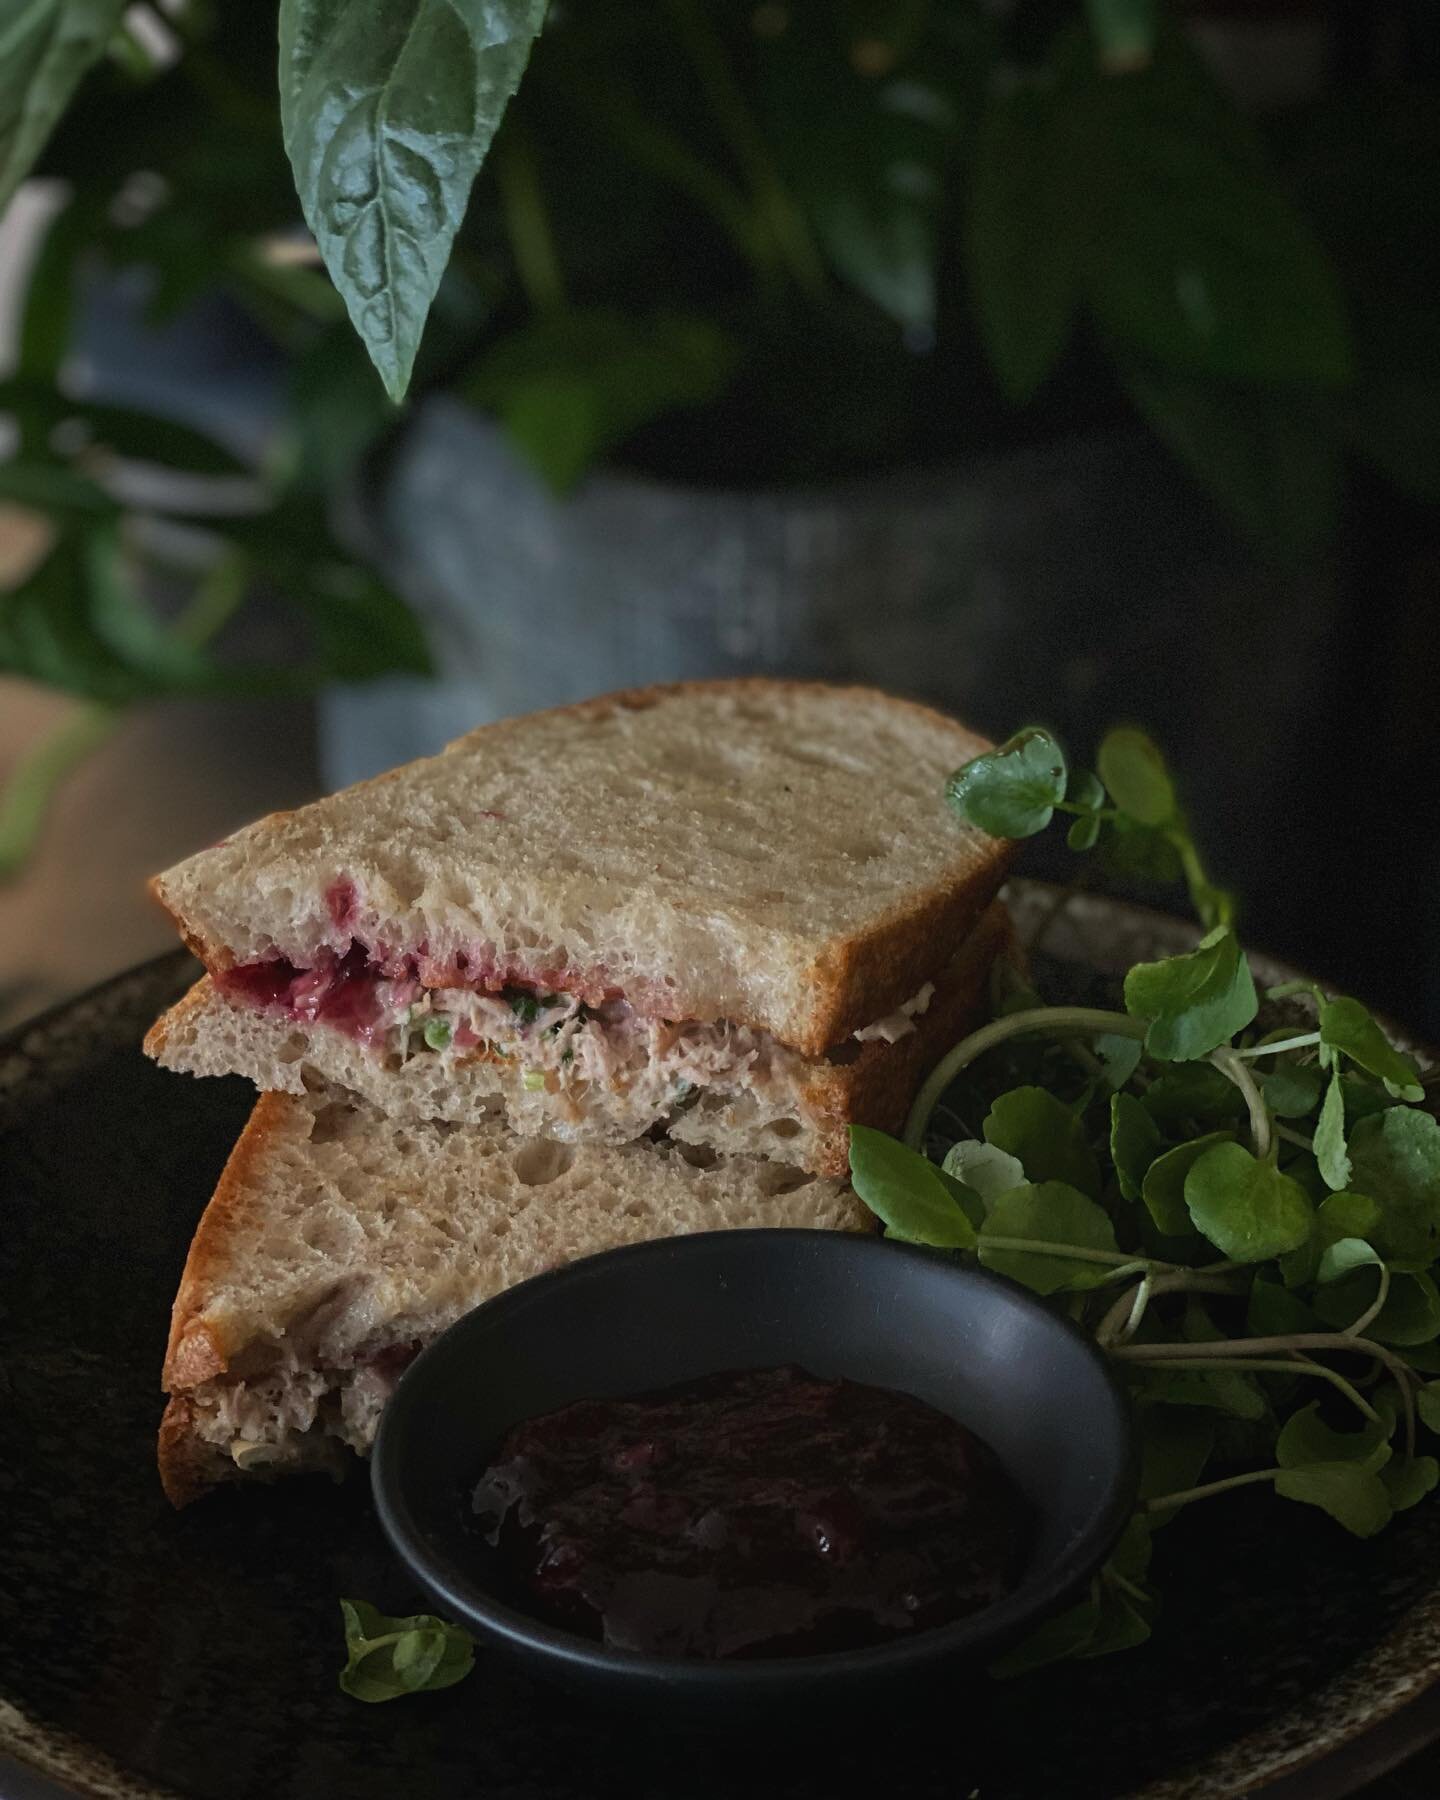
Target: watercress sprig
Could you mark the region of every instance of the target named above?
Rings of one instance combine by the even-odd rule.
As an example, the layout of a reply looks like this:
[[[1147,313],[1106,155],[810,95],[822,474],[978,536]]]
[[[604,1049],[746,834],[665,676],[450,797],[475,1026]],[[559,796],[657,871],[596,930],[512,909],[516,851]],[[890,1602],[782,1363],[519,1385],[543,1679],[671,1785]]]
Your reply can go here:
[[[1260,1001],[1234,928],[1234,899],[1210,879],[1158,748],[1129,726],[1106,734],[1093,773],[1073,770],[1052,734],[1033,726],[955,773],[946,791],[964,820],[995,836],[1031,837],[1065,814],[1072,848],[1128,870],[1169,870],[1186,886],[1204,931],[1194,949],[1130,969],[1118,1007],[1045,1006],[1033,992],[1012,992],[995,1018],[952,1047],[922,1087],[900,1141],[863,1126],[851,1128],[851,1179],[889,1234],[974,1259],[1030,1286],[1095,1334],[1132,1390],[1144,1458],[1139,1508],[1122,1544],[1083,1599],[996,1665],[1007,1675],[1065,1656],[1093,1656],[1144,1642],[1155,1616],[1151,1537],[1184,1506],[1251,1486],[1322,1510],[1352,1534],[1368,1537],[1437,1486],[1440,1460],[1417,1447],[1420,1432],[1440,1438],[1440,1339],[1440,1123],[1425,1109],[1422,1073],[1361,1004],[1299,981],[1268,992],[1266,1004],[1314,1009],[1313,1024],[1292,1015],[1261,1030]]]
[[[474,1642],[467,1632],[430,1614],[391,1619],[363,1600],[340,1601],[348,1660],[338,1679],[341,1689],[355,1699],[377,1703],[424,1691],[433,1691],[453,1686],[471,1672],[474,1664]]]

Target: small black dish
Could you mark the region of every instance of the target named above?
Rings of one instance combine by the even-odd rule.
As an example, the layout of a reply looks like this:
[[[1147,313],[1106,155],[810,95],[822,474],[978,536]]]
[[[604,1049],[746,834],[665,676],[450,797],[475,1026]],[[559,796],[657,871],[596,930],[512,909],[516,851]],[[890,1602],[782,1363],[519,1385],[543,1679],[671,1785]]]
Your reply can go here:
[[[1093,1343],[1022,1287],[935,1253],[858,1235],[768,1228],[687,1236],[613,1250],[521,1284],[464,1316],[414,1362],[385,1410],[373,1456],[372,1485],[381,1523],[393,1547],[442,1613],[520,1659],[530,1670],[610,1701],[667,1697],[685,1712],[748,1712],[794,1702],[871,1697],[889,1677],[912,1678],[947,1658],[989,1659],[1062,1605],[1105,1559],[1133,1505],[1136,1480],[1129,1404]],[[540,1622],[509,1603],[486,1581],[486,1545],[466,1527],[462,1498],[509,1427],[584,1398],[626,1396],[722,1371],[785,1364],[914,1394],[957,1419],[987,1440],[1034,1510],[1033,1554],[1018,1588],[984,1612],[877,1646],[811,1656],[710,1662],[633,1655]]]

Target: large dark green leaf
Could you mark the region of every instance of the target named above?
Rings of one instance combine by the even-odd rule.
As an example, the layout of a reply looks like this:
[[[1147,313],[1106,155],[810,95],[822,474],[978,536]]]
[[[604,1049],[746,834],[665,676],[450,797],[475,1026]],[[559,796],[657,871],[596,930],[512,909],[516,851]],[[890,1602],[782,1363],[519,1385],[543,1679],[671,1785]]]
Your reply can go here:
[[[604,308],[543,316],[493,346],[460,388],[466,398],[497,413],[512,440],[557,491],[567,491],[603,453],[621,444],[642,425],[667,412],[707,401],[723,390],[735,366],[736,353],[729,339],[704,318],[668,313],[637,317]]]
[[[105,50],[126,8],[128,0],[7,0],[0,8],[0,211],[24,178],[85,73]]]
[[[978,137],[967,221],[967,248],[971,288],[978,322],[992,363],[1006,392],[1017,402],[1029,398],[1052,371],[1069,339],[1079,298],[1079,248],[1084,225],[1073,186],[1077,175],[1074,121],[1051,86],[1023,86],[991,100]]]
[[[280,84],[282,123],[302,206],[333,280],[393,399],[403,398],[429,307],[438,285],[475,176],[524,69],[544,16],[545,0],[282,0],[280,19]]]

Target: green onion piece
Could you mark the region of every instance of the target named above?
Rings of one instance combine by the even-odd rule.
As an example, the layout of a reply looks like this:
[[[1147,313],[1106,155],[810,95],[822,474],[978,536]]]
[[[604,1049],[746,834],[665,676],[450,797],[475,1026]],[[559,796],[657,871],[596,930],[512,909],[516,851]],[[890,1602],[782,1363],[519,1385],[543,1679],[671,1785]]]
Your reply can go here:
[[[538,1069],[526,1069],[523,1075],[523,1086],[526,1091],[540,1091],[546,1086],[546,1077],[544,1072]]]
[[[426,1044],[432,1051],[441,1051],[449,1047],[453,1034],[453,1028],[449,1019],[442,1016],[432,1016],[424,1023],[423,1036]]]

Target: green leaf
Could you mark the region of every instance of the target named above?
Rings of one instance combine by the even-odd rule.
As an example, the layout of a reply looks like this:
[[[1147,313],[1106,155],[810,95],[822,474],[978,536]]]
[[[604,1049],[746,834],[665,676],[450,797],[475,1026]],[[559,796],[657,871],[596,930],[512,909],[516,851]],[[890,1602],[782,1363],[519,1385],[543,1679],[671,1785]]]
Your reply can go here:
[[[1159,24],[1159,0],[1084,0],[1089,25],[1099,47],[1102,65],[1111,72],[1124,73],[1145,67],[1151,58]]]
[[[1359,1268],[1381,1265],[1381,1258],[1369,1243],[1357,1237],[1346,1237],[1331,1243],[1324,1249],[1319,1262],[1316,1279],[1322,1285],[1327,1285],[1344,1277]]]
[[[1246,1322],[1248,1334],[1256,1336],[1278,1336],[1314,1331],[1321,1327],[1321,1321],[1312,1308],[1299,1299],[1282,1284],[1257,1276],[1252,1283],[1247,1301]]]
[[[1016,1158],[993,1144],[967,1139],[957,1141],[947,1152],[942,1165],[944,1172],[962,1184],[987,1204],[1003,1193],[1024,1184],[1027,1172]]]
[[[0,13],[0,212],[6,206],[31,167],[84,75],[104,52],[118,28],[129,0],[27,0],[11,0]]]
[[[422,1691],[434,1691],[454,1685],[469,1673],[474,1663],[474,1642],[464,1630],[429,1614],[390,1619],[364,1601],[341,1600],[348,1661],[338,1680],[343,1691],[362,1701],[377,1703]]]
[[[1102,741],[1097,758],[1101,778],[1119,809],[1144,826],[1161,826],[1172,820],[1176,812],[1176,797],[1171,779],[1160,751],[1147,734],[1133,727],[1112,728]]]
[[[1093,1039],[1092,1048],[1102,1063],[1106,1085],[1115,1090],[1123,1088],[1133,1076],[1143,1053],[1143,1047],[1140,1041],[1132,1037],[1113,1034],[1103,1034]]]
[[[1152,1162],[1143,1179],[1141,1197],[1157,1228],[1167,1236],[1178,1238],[1192,1234],[1194,1228],[1185,1199],[1185,1182],[1191,1170],[1199,1158],[1218,1145],[1235,1142],[1232,1133],[1221,1131],[1206,1134],[1167,1151]]]
[[[1440,1254],[1440,1124],[1428,1114],[1399,1105],[1359,1120],[1351,1130],[1349,1148],[1354,1189],[1380,1203],[1383,1217],[1371,1237],[1388,1261],[1423,1270]]]
[[[1429,1455],[1411,1457],[1397,1455],[1380,1470],[1381,1479],[1386,1489],[1393,1511],[1398,1512],[1411,1508],[1433,1491],[1440,1480],[1440,1461]]]
[[[1159,1405],[1146,1408],[1140,1415],[1141,1472],[1138,1493],[1142,1500],[1182,1491],[1198,1484],[1215,1446],[1215,1423],[1188,1405],[1177,1409]],[[1168,1522],[1176,1513],[1154,1514],[1154,1523]]]
[[[1219,1369],[1151,1367],[1144,1371],[1141,1391],[1147,1400],[1168,1406],[1208,1409],[1239,1420],[1258,1421],[1267,1417],[1270,1408],[1255,1377],[1241,1371]]]
[[[986,1141],[1019,1160],[1030,1182],[1064,1182],[1093,1197],[1100,1193],[1100,1167],[1089,1145],[1084,1125],[1073,1110],[1047,1091],[1035,1086],[1018,1087],[996,1098],[982,1126]]]
[[[1321,1072],[1312,1065],[1281,1061],[1271,1074],[1263,1078],[1261,1085],[1267,1107],[1275,1117],[1284,1119],[1306,1117],[1320,1105],[1325,1086]]]
[[[1328,1195],[1317,1211],[1317,1234],[1322,1247],[1329,1247],[1346,1238],[1368,1240],[1378,1225],[1381,1215],[1381,1207],[1367,1196],[1349,1192]]]
[[[1186,1176],[1184,1186],[1186,1204],[1197,1229],[1227,1257],[1238,1263],[1261,1262],[1301,1247],[1309,1238],[1314,1224],[1314,1208],[1301,1186],[1238,1144],[1220,1144],[1205,1151]]]
[[[981,336],[999,380],[1012,402],[1029,400],[1053,371],[1071,335],[1079,298],[1079,234],[1083,226],[1074,191],[1081,174],[1071,144],[1072,123],[1053,85],[1029,85],[992,96],[979,130],[965,232],[971,292]]]
[[[1245,1100],[1234,1084],[1209,1062],[1189,1061],[1175,1064],[1162,1071],[1143,1094],[1143,1103],[1159,1126],[1176,1134],[1197,1127],[1216,1129],[1239,1118],[1245,1111]]]
[[[1382,1478],[1350,1462],[1322,1462],[1282,1471],[1275,1479],[1275,1490],[1281,1497],[1323,1508],[1347,1530],[1361,1538],[1372,1536],[1390,1522],[1392,1506]]]
[[[1157,1059],[1171,1061],[1194,1060],[1225,1044],[1254,1019],[1258,1003],[1250,971],[1232,929],[1217,926],[1204,937],[1195,951],[1152,963],[1135,964],[1127,974],[1124,985],[1125,1004],[1131,1015],[1149,1022],[1145,1049]]]
[[[1093,848],[1100,836],[1101,822],[1099,818],[1092,814],[1074,820],[1068,829],[1066,836],[1067,847],[1076,852],[1084,852]]]
[[[1332,1074],[1313,1139],[1313,1150],[1321,1174],[1327,1186],[1334,1191],[1343,1191],[1348,1187],[1351,1176],[1351,1166],[1346,1147],[1344,1101],[1338,1071]]]
[[[469,402],[496,412],[511,440],[558,493],[568,492],[597,460],[632,436],[639,428],[666,413],[712,401],[725,389],[737,365],[737,352],[732,341],[704,317],[662,312],[641,316],[600,308],[546,314],[494,344],[460,386]]]
[[[1077,1657],[1093,1640],[1100,1625],[1101,1607],[1098,1597],[1092,1593],[1079,1603],[1047,1621],[1019,1645],[989,1665],[987,1673],[996,1679],[1009,1679],[1056,1662]]]
[[[474,180],[541,27],[546,0],[282,0],[280,12],[280,92],[283,133],[302,207],[327,268],[393,400],[403,399],[424,325]]]
[[[1365,1327],[1365,1336],[1378,1342],[1407,1348],[1430,1343],[1440,1337],[1440,1291],[1427,1273],[1392,1272],[1388,1296],[1378,1315]],[[1379,1274],[1360,1267],[1317,1293],[1314,1307],[1326,1324],[1346,1330],[1371,1307],[1378,1291]]]
[[[1410,1058],[1395,1050],[1367,1010],[1353,999],[1341,998],[1326,1003],[1320,1008],[1319,1025],[1322,1041],[1328,1048],[1341,1052],[1369,1073],[1381,1079],[1394,1097],[1416,1103],[1425,1097],[1418,1070]]]
[[[1308,392],[1259,386],[1246,387],[1176,370],[1141,364],[1122,352],[1115,353],[1116,371],[1128,397],[1166,445],[1261,548],[1293,562],[1312,554],[1331,541],[1338,526],[1344,471],[1343,449],[1333,425]]]
[[[1376,1472],[1390,1459],[1389,1432],[1384,1421],[1366,1422],[1360,1430],[1349,1432],[1336,1431],[1322,1420],[1318,1402],[1312,1402],[1292,1415],[1280,1431],[1276,1445],[1276,1459],[1283,1468],[1295,1468],[1320,1463],[1351,1462],[1367,1472]]]
[[[1041,728],[1033,727],[1020,731],[1001,746],[965,764],[949,778],[946,797],[959,814],[989,836],[1017,839],[1034,836],[1049,824],[1056,806],[1065,796],[1067,773],[1064,755],[1055,739]]]
[[[975,1248],[976,1232],[961,1202],[962,1186],[931,1161],[888,1135],[869,1127],[854,1125],[850,1127],[850,1169],[855,1192],[886,1226],[889,1234],[910,1242],[945,1248]]]
[[[1132,1649],[1147,1641],[1151,1634],[1150,1624],[1122,1591],[1102,1581],[1100,1616],[1096,1629],[1082,1650],[1077,1653],[1082,1660]]]
[[[1303,217],[1273,175],[1256,138],[1178,30],[1162,34],[1147,68],[1118,78],[1096,70],[1083,30],[1062,41],[1054,58],[1078,140],[1073,153],[1082,169],[1081,281],[1086,300],[1107,332],[1163,367],[1234,381],[1344,384],[1352,374],[1348,324],[1335,272]]]
[[[1111,1099],[1110,1153],[1123,1198],[1133,1201],[1141,1198],[1144,1181],[1163,1144],[1162,1136],[1149,1113],[1137,1098],[1126,1093],[1116,1092]]]
[[[1019,1187],[999,1197],[989,1209],[979,1244],[981,1262],[1042,1294],[1091,1288],[1106,1277],[1107,1266],[1048,1253],[992,1248],[986,1240],[998,1238],[1031,1240],[1117,1254],[1118,1249],[1110,1219],[1093,1200],[1060,1180]]]
[[[1427,1428],[1437,1435],[1440,1435],[1440,1381],[1432,1381],[1425,1384],[1416,1392],[1415,1399],[1418,1415]]]
[[[1121,812],[1112,822],[1101,846],[1101,855],[1106,866],[1117,875],[1167,886],[1182,880],[1183,870],[1179,854],[1174,844],[1164,830],[1142,825]]]

